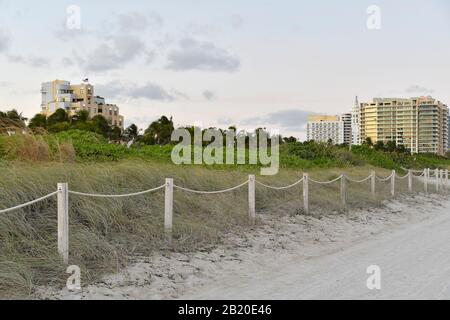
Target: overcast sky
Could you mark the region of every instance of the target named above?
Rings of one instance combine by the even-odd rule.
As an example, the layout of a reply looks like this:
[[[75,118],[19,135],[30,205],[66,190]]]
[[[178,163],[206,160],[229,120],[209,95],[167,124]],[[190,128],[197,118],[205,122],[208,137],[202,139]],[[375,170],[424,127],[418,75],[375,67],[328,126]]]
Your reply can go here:
[[[0,109],[17,108],[29,117],[40,111],[40,82],[62,79],[77,83],[87,77],[95,87],[96,93],[105,97],[109,103],[118,103],[127,125],[133,122],[143,127],[161,115],[173,116],[176,125],[202,123],[205,127],[234,125],[246,129],[262,126],[280,130],[282,134],[304,138],[305,116],[310,112],[333,114],[349,111],[357,94],[363,102],[375,96],[403,97],[431,95],[450,105],[450,3],[446,0],[348,0],[344,1],[326,0],[307,1],[293,0],[177,0],[129,1],[0,0]],[[373,4],[381,9],[380,29],[373,29],[374,13],[366,11]],[[71,4],[80,7],[81,24],[79,30],[75,23],[77,13],[67,13]]]

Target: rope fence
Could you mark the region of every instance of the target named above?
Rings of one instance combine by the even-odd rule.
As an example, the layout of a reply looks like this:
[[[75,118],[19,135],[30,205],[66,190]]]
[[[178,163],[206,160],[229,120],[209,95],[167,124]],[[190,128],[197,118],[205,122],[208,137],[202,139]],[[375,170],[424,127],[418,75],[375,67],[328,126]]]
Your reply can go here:
[[[126,194],[114,195],[95,194],[79,192],[75,191],[69,190],[69,193],[72,194],[80,196],[92,197],[99,198],[115,198],[132,197],[136,196],[150,193],[158,191],[166,187],[163,185],[158,187],[151,189],[139,192]]]
[[[185,192],[203,195],[209,195],[220,194],[234,191],[248,185],[248,203],[249,207],[248,212],[250,223],[254,224],[256,219],[256,190],[255,185],[257,184],[263,187],[274,190],[286,190],[302,184],[303,188],[303,212],[309,215],[309,182],[320,185],[328,185],[340,181],[340,200],[342,208],[346,211],[348,200],[348,182],[357,183],[362,183],[370,181],[370,192],[373,198],[376,199],[376,180],[383,182],[390,182],[390,196],[395,198],[396,186],[396,179],[402,180],[407,179],[408,183],[408,192],[413,193],[413,178],[423,184],[425,193],[429,193],[428,192],[430,182],[434,185],[437,192],[449,189],[448,170],[435,169],[432,173],[428,168],[422,171],[408,170],[407,174],[403,176],[398,176],[395,170],[387,177],[378,177],[374,171],[366,178],[359,180],[350,178],[346,174],[342,174],[338,177],[329,181],[318,181],[310,178],[308,173],[304,173],[302,178],[295,182],[289,185],[280,187],[268,185],[256,180],[255,175],[250,175],[247,180],[236,186],[227,189],[214,191],[201,191],[175,185],[173,178],[167,178],[165,184],[148,190],[133,193],[113,195],[91,193],[87,193],[70,190],[67,183],[58,183],[56,191],[39,198],[30,201],[7,209],[0,210],[0,214],[6,213],[27,207],[40,202],[57,195],[58,233],[58,251],[64,263],[68,265],[69,255],[69,194],[76,196],[100,198],[117,198],[132,197],[156,192],[165,188],[165,194],[164,231],[171,240],[173,220],[173,197],[174,189]]]
[[[249,180],[247,180],[241,184],[234,187],[222,190],[216,191],[200,191],[187,188],[175,185],[174,184],[174,188],[187,192],[198,194],[204,194],[208,195],[224,193],[230,192],[238,189],[248,184]]]
[[[303,178],[292,184],[287,186],[279,187],[267,185],[261,182],[257,181],[256,182],[257,184],[267,188],[269,189],[276,190],[286,190],[291,188],[303,182],[304,178]]]

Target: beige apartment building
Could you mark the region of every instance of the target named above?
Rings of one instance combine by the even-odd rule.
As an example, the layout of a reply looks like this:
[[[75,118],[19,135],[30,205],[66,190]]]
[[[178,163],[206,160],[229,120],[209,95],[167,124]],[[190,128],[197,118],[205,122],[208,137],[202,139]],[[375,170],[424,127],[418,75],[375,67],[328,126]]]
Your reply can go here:
[[[55,81],[43,83],[41,90],[42,97],[41,108],[41,113],[47,116],[49,116],[54,113],[57,109],[63,109],[67,111],[69,115],[73,115],[80,110],[87,110],[91,118],[97,115],[101,115],[106,118],[109,123],[122,129],[124,129],[124,117],[119,112],[119,107],[114,104],[108,104],[105,102],[105,98],[95,95],[94,86],[86,82],[78,85],[72,85],[70,82],[62,80],[53,80]]]
[[[399,145],[403,145],[413,153],[433,153],[441,155],[445,154],[447,150],[448,138],[448,107],[441,102],[431,97],[418,97],[409,99],[391,98],[375,98],[372,103],[361,103],[359,111],[359,125],[360,141],[363,142],[369,137],[374,143],[381,140],[385,143],[389,141],[394,141]]]

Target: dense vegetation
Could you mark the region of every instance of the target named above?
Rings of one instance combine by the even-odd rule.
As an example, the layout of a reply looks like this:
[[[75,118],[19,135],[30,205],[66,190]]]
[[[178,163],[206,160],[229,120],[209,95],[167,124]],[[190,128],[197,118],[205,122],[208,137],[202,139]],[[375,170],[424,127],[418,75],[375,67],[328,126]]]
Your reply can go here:
[[[69,118],[65,111],[61,109],[47,118],[40,114],[33,117],[29,122],[28,128],[35,134],[0,135],[0,159],[12,161],[16,160],[33,161],[74,161],[83,162],[116,161],[124,159],[135,159],[171,163],[171,152],[175,142],[171,142],[171,135],[174,130],[173,119],[164,116],[150,124],[142,135],[134,123],[122,132],[116,127],[110,126],[102,116],[96,116],[90,120],[86,111],[80,111],[74,116]],[[385,144],[378,142],[374,145],[369,139],[361,146],[335,145],[331,143],[299,142],[293,137],[278,137],[281,144],[280,149],[280,167],[285,168],[344,167],[370,165],[377,167],[389,169],[411,168],[418,169],[426,167],[448,167],[450,163],[449,158],[430,154],[411,155],[405,148],[396,146],[394,142],[389,142]],[[25,119],[15,109],[7,112],[0,112],[0,120],[11,125],[15,123],[21,128],[26,128]],[[215,129],[225,136],[229,130],[237,131],[234,126],[227,129]],[[248,148],[248,132],[239,132],[246,135],[246,145]],[[193,132],[195,127],[187,127],[187,131]],[[229,165],[216,165],[216,167],[233,167]],[[209,143],[203,142],[204,148]],[[265,130],[260,128],[255,130]]]

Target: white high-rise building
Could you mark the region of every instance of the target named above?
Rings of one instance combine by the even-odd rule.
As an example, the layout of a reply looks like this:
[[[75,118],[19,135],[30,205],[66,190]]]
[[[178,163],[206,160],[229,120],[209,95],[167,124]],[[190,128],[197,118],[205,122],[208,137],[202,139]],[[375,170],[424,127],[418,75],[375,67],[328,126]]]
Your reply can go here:
[[[350,113],[346,113],[339,116],[339,120],[343,122],[344,130],[344,136],[343,143],[350,145],[352,144],[352,114]]]
[[[334,144],[343,144],[344,142],[345,131],[344,126],[344,121],[340,120],[340,116],[338,116],[313,115],[308,117],[307,130],[307,140],[326,143],[331,142]]]
[[[351,116],[351,126],[352,144],[355,145],[359,145],[361,144],[360,131],[360,123],[361,111],[361,107],[358,100],[358,97],[356,97],[355,104],[352,111]]]

